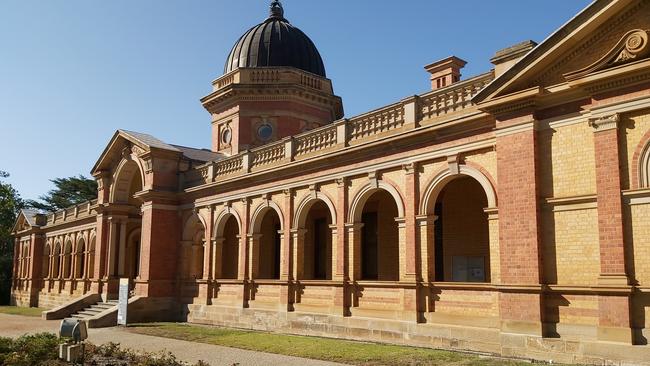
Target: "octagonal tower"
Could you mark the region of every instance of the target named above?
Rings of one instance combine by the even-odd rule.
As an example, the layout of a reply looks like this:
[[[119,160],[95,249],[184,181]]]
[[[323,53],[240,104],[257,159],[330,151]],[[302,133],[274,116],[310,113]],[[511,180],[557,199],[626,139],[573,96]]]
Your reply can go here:
[[[232,49],[227,59],[223,76],[213,81],[213,92],[200,100],[212,117],[212,151],[228,154],[234,154],[316,128],[343,117],[342,99],[334,94],[331,80],[327,79],[323,61],[314,43],[299,29],[290,24],[284,17],[284,10],[278,0],[271,2],[269,17],[263,22],[251,28],[241,36]]]

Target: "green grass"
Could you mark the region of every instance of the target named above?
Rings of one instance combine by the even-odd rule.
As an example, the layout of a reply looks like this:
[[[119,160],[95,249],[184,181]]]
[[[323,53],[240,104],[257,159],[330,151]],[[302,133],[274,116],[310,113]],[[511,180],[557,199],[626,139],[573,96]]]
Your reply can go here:
[[[516,365],[531,365],[528,363],[510,360],[486,358],[471,354],[421,348],[350,341],[324,338],[286,335],[271,333],[172,323],[155,323],[129,326],[129,330],[135,333],[223,346],[299,357],[367,366],[384,365],[475,365],[479,366]]]
[[[41,313],[47,309],[37,308],[18,307],[14,306],[0,306],[0,313],[4,314],[17,315],[27,316],[34,317],[41,317]]]

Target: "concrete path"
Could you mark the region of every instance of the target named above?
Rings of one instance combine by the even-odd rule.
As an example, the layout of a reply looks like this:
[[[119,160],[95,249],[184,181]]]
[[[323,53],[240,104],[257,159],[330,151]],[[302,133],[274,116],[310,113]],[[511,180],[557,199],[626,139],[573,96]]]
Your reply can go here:
[[[246,350],[164,338],[131,333],[122,328],[114,328],[90,329],[88,341],[98,345],[110,342],[120,343],[123,347],[155,353],[160,352],[171,352],[179,360],[192,363],[202,360],[207,362],[212,366],[248,366],[265,365],[310,366],[342,365],[334,363]],[[26,333],[49,332],[57,333],[60,321],[48,321],[37,318],[12,315],[0,314],[0,336],[17,337]]]

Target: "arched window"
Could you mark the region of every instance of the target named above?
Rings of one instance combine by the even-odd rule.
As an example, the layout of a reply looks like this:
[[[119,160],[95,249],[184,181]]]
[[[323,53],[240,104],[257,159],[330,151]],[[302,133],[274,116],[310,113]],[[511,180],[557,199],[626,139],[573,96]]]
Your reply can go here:
[[[640,176],[640,188],[650,188],[650,141],[648,141],[642,151],[640,159],[640,164],[639,168]]]
[[[63,257],[63,279],[67,279],[71,278],[72,274],[72,243],[71,241],[67,241],[64,248]]]
[[[96,240],[93,236],[90,241],[90,243],[88,247],[88,255],[87,278],[94,278],[94,274],[95,252],[95,244]]]
[[[76,250],[75,255],[76,259],[75,264],[75,269],[74,278],[79,279],[84,278],[85,268],[85,262],[86,248],[85,241],[83,238],[78,241]]]
[[[51,252],[50,243],[47,243],[44,248],[42,258],[42,272],[41,274],[43,279],[49,278],[50,274],[49,272],[50,268]]]
[[[60,276],[60,268],[61,246],[60,242],[55,243],[55,247],[54,251],[52,255],[52,273],[51,277],[54,278],[59,278]]]

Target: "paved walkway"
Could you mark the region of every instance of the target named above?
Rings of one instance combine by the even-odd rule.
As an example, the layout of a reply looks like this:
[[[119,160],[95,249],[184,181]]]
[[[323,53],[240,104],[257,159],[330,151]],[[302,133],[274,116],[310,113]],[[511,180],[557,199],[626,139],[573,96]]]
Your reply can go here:
[[[179,360],[192,363],[202,360],[207,362],[212,366],[231,366],[235,365],[242,366],[266,365],[311,366],[342,365],[334,363],[246,350],[157,337],[131,333],[121,328],[89,329],[89,341],[97,345],[112,342],[120,343],[123,347],[150,352],[170,351]],[[49,332],[57,333],[60,321],[47,321],[39,318],[0,314],[0,336],[16,337],[26,333]]]

